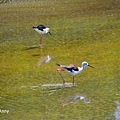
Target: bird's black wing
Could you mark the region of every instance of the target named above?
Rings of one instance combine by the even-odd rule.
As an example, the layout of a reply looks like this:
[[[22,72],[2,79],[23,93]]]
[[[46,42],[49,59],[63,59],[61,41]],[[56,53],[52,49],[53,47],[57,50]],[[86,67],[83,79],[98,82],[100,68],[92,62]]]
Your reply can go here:
[[[78,67],[72,69],[75,71],[79,71]]]
[[[71,64],[67,66],[58,64],[56,64],[62,68],[67,70],[71,72],[74,70],[74,71],[78,71],[79,70],[78,67],[72,64]]]
[[[77,71],[78,71],[78,67],[72,67],[68,68],[65,68],[69,71],[72,72],[72,70]]]
[[[44,31],[42,30],[46,28],[46,27],[42,25],[38,25],[37,28],[42,31]]]

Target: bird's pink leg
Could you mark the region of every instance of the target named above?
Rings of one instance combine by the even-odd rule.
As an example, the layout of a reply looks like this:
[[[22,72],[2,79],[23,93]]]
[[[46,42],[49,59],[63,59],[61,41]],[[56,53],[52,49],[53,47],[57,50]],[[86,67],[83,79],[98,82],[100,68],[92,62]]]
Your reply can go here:
[[[74,75],[72,81],[74,87]]]
[[[40,40],[40,46],[42,49],[42,39],[43,35],[41,33]]]
[[[57,71],[61,77],[63,82],[63,86],[65,83],[65,81],[61,73],[59,72],[63,69],[58,68]]]

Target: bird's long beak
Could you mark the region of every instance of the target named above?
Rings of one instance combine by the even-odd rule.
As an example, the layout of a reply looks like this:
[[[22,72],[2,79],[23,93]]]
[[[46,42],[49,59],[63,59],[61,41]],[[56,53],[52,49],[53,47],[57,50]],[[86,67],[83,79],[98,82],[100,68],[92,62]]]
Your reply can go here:
[[[48,33],[51,35],[52,35],[49,31]]]
[[[87,66],[94,68],[93,66],[89,65]]]

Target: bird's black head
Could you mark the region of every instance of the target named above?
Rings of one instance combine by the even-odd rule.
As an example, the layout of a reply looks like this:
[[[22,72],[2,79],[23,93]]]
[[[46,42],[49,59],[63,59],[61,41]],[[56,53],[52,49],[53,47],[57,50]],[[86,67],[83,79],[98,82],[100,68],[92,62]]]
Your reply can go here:
[[[46,28],[46,27],[42,25],[39,25],[36,27],[33,26],[32,28],[42,28],[42,29]]]

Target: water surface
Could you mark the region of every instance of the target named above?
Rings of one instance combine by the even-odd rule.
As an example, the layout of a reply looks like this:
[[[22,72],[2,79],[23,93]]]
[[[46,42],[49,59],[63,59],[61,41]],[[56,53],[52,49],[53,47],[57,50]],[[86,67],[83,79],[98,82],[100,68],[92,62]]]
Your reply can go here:
[[[119,118],[117,109],[115,101],[119,101],[120,97],[119,67],[119,39],[120,27],[118,15],[118,5],[117,1],[113,4],[107,0],[103,2],[99,1],[98,4],[95,0],[89,1],[90,0],[82,1],[76,0],[74,1],[70,0],[66,1],[62,0],[54,1],[36,1],[27,3],[14,1],[13,3],[1,4],[0,7],[0,45],[0,119],[3,120],[108,120],[113,120]],[[87,61],[90,65],[94,66],[94,69],[87,67],[85,69],[81,74],[75,76],[75,87],[72,86],[72,76],[64,72],[62,74],[67,83],[66,86],[62,86],[62,81],[59,75],[56,71],[58,67],[56,63],[67,65],[74,64],[80,66],[83,61]],[[39,34],[32,29],[33,25],[43,24],[51,28],[50,29],[53,36],[45,35],[43,37],[43,48],[39,49]]]

